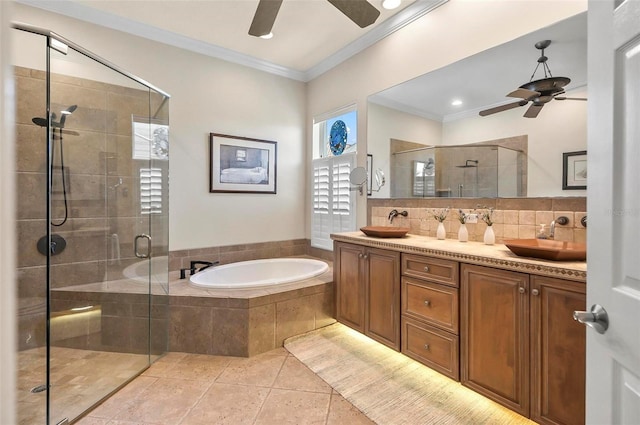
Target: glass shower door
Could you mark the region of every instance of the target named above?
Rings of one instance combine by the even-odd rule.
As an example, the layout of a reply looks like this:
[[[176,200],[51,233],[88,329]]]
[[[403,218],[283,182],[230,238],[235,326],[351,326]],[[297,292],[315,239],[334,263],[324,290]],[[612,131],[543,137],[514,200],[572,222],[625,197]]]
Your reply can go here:
[[[50,64],[49,157],[50,181],[48,226],[52,245],[48,253],[50,263],[49,368],[49,424],[57,424],[66,418],[70,421],[129,381],[149,365],[150,357],[152,247],[154,238],[151,219],[158,207],[156,191],[164,176],[152,165],[153,131],[151,124],[151,94],[149,88],[70,48],[49,48]]]

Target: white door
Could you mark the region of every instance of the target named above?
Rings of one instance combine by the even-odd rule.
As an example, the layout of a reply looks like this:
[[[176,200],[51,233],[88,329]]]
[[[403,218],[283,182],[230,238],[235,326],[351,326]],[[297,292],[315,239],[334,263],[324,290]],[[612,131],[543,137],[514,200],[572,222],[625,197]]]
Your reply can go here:
[[[587,334],[587,424],[640,424],[640,0],[590,0],[588,8],[589,54],[588,159],[589,163],[588,186],[588,271],[587,306],[598,304],[606,309],[609,319],[609,329],[602,335],[589,327]]]

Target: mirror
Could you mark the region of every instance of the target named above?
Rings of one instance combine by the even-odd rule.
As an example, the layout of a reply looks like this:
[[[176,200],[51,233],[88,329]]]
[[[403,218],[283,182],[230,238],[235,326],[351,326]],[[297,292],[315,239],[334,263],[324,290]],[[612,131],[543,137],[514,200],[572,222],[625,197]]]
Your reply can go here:
[[[359,190],[360,194],[363,195],[363,186],[367,183],[368,179],[368,175],[367,170],[363,167],[356,167],[351,171],[349,176],[349,180],[352,186],[351,190]],[[386,181],[384,173],[380,168],[375,171],[375,180],[377,187],[376,189],[371,189],[377,192],[384,186]]]
[[[535,45],[542,40],[552,40],[544,54],[553,77],[567,77],[571,80],[560,97],[587,97],[586,57],[587,17],[585,12],[395,86],[370,96],[368,100],[367,149],[390,179],[386,189],[371,195],[378,198],[439,196],[466,197],[535,197],[586,196],[586,190],[563,190],[563,153],[586,150],[587,116],[587,102],[582,101],[553,99],[545,103],[536,118],[523,117],[532,102],[485,116],[478,115],[481,111],[520,100],[506,96],[531,80],[546,78],[541,67],[536,70],[541,52]],[[499,155],[496,161],[485,159],[475,167],[464,167],[466,159],[477,160],[478,154],[470,154],[470,148],[491,145],[507,155]],[[455,151],[450,162],[438,161],[434,155],[419,156],[408,152],[436,147]],[[435,175],[448,168],[448,183],[434,181],[433,190],[426,191],[428,173]],[[496,181],[497,189],[489,189],[489,176]],[[397,169],[407,169],[400,179]],[[455,181],[454,174],[467,181]],[[510,189],[501,192],[500,187]]]

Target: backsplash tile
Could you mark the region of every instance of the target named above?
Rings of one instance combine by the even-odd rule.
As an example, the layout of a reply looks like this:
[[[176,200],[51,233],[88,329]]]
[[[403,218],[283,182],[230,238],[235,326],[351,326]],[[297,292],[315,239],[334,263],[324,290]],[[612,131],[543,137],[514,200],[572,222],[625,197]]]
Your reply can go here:
[[[493,217],[493,226],[497,244],[506,239],[527,238],[535,238],[539,231],[539,224],[545,224],[545,232],[549,233],[551,221],[565,215],[570,220],[567,225],[555,225],[555,239],[565,241],[586,242],[586,229],[579,220],[586,216],[586,197],[575,198],[526,198],[472,199],[368,199],[368,224],[376,226],[384,226],[409,227],[412,234],[435,237],[438,222],[432,216],[430,210],[448,207],[452,210],[462,209],[466,212],[472,212],[474,208],[483,209],[477,205],[488,208],[494,208]],[[466,223],[470,241],[482,241],[487,225],[479,218],[477,224]],[[460,224],[451,211],[444,223],[447,239],[456,239]],[[408,217],[397,216],[390,225],[388,218],[389,212],[394,209],[401,211],[407,210]]]

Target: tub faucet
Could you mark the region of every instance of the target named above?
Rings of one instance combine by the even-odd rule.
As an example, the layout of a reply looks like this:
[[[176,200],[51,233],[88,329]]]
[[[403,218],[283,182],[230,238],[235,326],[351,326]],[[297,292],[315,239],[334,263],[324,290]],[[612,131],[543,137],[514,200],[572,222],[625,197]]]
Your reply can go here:
[[[186,279],[186,271],[189,271],[189,275],[192,275],[207,268],[217,265],[219,261],[212,262],[206,261],[201,261],[198,260],[194,261],[190,261],[190,268],[184,268],[180,269],[180,279]],[[195,266],[202,265],[202,267],[198,268]]]
[[[397,212],[399,211],[395,209],[390,212],[388,217],[390,225],[393,221],[393,219],[399,215],[406,217],[408,216],[408,212],[406,210],[401,212]]]
[[[555,228],[556,224],[563,225],[565,225],[569,223],[569,219],[565,216],[560,216],[553,220],[550,225],[550,231],[549,229],[548,239],[552,239],[552,241],[555,237]]]

